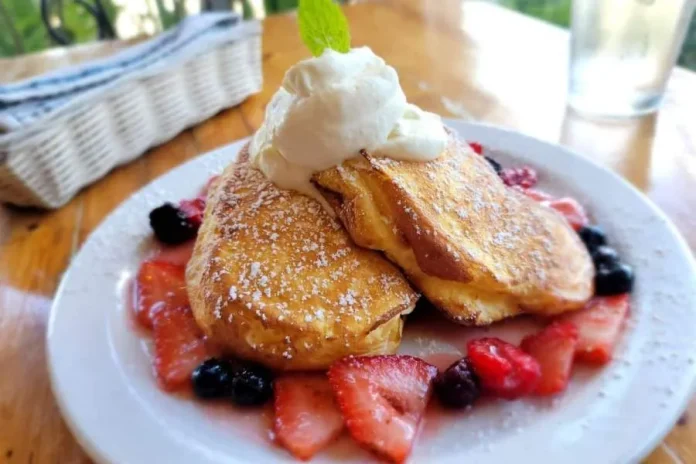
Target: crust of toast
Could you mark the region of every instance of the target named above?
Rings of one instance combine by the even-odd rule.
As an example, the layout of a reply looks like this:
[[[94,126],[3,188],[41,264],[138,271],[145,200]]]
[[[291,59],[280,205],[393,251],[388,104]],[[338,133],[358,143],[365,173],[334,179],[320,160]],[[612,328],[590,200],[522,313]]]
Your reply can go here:
[[[558,213],[506,187],[484,158],[474,153],[467,144],[452,134],[444,153],[434,161],[424,163],[393,160],[364,152],[339,166],[316,174],[313,180],[358,245],[381,251],[402,269],[414,286],[451,319],[465,325],[484,325],[522,313],[552,315],[580,308],[593,294],[594,267],[584,246],[576,234]]]
[[[350,354],[359,355],[394,353],[400,343],[403,322],[401,315],[412,311],[419,296],[410,286],[398,269],[377,252],[356,246],[340,223],[326,212],[317,201],[298,193],[279,189],[249,164],[245,148],[238,162],[228,167],[212,187],[202,224],[186,274],[188,291],[195,319],[207,336],[231,355],[259,362],[278,370],[302,370],[325,369],[334,361]]]

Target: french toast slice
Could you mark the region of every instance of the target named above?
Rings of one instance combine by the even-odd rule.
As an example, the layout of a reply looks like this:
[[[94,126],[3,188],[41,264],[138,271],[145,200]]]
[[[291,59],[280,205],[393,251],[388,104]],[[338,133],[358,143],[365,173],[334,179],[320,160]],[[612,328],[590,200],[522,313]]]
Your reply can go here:
[[[393,262],[399,265],[414,286],[451,319],[464,325],[485,325],[523,312],[550,315],[579,308],[592,296],[594,267],[583,243],[560,215],[505,186],[484,158],[475,154],[465,142],[451,134],[444,154],[428,163],[400,161],[365,152],[337,167],[314,174],[313,180],[358,245],[383,252]]]
[[[195,319],[206,335],[230,354],[281,370],[302,370],[325,369],[334,361],[350,354],[358,355],[394,353],[400,343],[403,322],[401,315],[412,311],[419,296],[410,286],[398,269],[377,252],[356,246],[340,223],[315,200],[296,192],[279,189],[249,164],[246,148],[237,163],[230,165],[214,183],[186,275],[188,291]]]

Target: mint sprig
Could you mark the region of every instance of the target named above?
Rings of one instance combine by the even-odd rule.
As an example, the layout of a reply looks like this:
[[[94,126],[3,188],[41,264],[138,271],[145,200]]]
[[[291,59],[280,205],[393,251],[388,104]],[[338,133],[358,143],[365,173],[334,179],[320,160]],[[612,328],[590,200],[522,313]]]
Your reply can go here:
[[[298,19],[301,38],[314,56],[320,56],[327,47],[338,52],[347,53],[350,49],[350,34],[347,20],[340,8],[333,0],[299,0]]]

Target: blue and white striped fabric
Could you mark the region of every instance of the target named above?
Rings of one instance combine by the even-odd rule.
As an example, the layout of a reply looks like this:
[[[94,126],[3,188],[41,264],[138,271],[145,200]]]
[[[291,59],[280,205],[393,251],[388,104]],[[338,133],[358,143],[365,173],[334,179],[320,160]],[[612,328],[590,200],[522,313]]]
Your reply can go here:
[[[121,80],[153,74],[173,61],[185,61],[215,47],[261,33],[258,22],[244,22],[238,14],[215,12],[189,17],[175,28],[141,44],[133,46],[106,59],[96,60],[83,65],[68,68],[20,82],[0,86],[0,134],[15,131],[41,119],[48,117],[77,98],[115,84]]]

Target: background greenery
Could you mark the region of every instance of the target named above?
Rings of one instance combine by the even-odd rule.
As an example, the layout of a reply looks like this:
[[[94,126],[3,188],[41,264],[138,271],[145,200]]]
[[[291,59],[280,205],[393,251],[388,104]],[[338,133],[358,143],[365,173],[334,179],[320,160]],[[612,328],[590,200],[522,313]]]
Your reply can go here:
[[[0,56],[9,56],[41,50],[54,45],[42,23],[39,7],[39,0],[0,0]],[[501,5],[567,28],[570,20],[571,0],[490,0]],[[94,40],[97,36],[96,22],[86,11],[73,0],[50,0],[54,4],[62,4],[62,23],[75,42],[84,42]],[[165,30],[178,22],[187,14],[183,0],[153,0],[149,3],[156,5],[148,14],[153,16],[157,25]],[[680,65],[696,70],[696,15],[691,21],[689,30],[679,60]],[[200,0],[202,5],[233,5],[244,12],[245,16],[250,17],[259,13],[248,0]],[[264,0],[263,5],[267,15],[294,9],[299,0]],[[113,25],[119,12],[113,0],[101,0]],[[143,2],[146,0],[130,0],[134,2]]]

